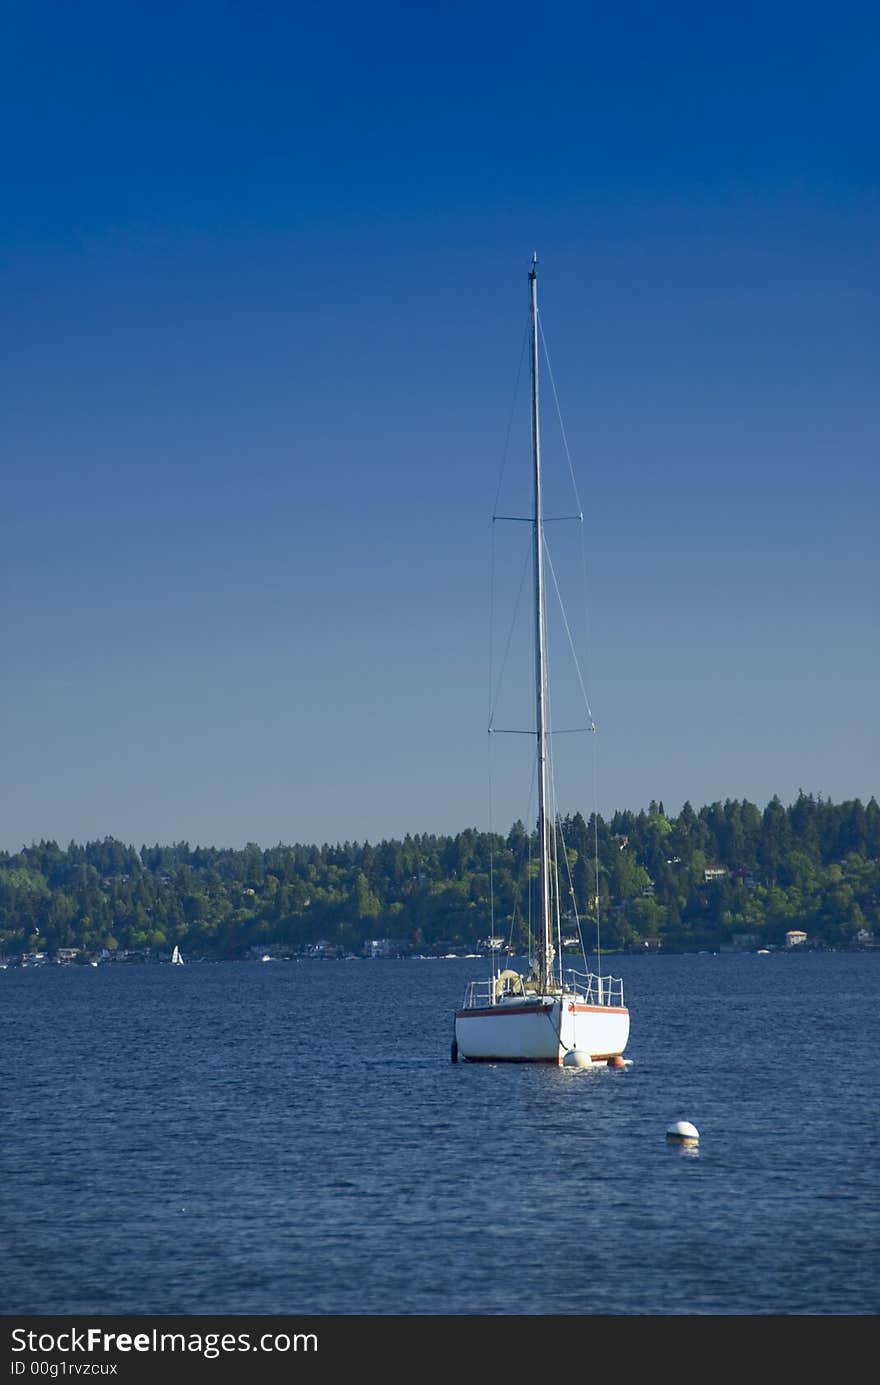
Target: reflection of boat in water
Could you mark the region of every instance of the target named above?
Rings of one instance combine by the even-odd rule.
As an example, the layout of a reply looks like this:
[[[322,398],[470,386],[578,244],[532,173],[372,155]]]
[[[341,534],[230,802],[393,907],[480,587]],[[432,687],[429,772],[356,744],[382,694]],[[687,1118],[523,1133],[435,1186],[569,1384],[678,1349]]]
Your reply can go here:
[[[535,778],[538,796],[539,869],[536,878],[540,937],[527,975],[509,968],[496,972],[493,952],[491,979],[469,983],[462,1008],[456,1012],[452,1059],[562,1063],[567,1060],[577,1066],[601,1061],[623,1066],[622,1054],[628,1041],[630,1022],[620,979],[562,969],[563,916],[568,906],[568,892],[564,903],[557,868],[557,815],[552,765],[545,601],[545,546],[538,397],[539,347],[536,256],[529,272],[531,341],[531,417],[533,508],[529,519],[533,533],[535,701]]]

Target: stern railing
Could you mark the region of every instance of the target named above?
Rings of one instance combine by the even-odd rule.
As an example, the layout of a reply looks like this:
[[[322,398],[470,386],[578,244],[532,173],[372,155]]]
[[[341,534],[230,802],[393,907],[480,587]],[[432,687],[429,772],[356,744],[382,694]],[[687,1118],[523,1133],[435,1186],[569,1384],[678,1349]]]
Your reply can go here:
[[[624,1007],[623,979],[610,976],[601,976],[591,973],[581,973],[571,968],[567,973],[570,978],[572,988],[584,1003],[599,1006]]]
[[[492,980],[479,980],[470,982],[467,987],[464,1000],[463,1008],[484,1008],[495,1004],[494,984]]]

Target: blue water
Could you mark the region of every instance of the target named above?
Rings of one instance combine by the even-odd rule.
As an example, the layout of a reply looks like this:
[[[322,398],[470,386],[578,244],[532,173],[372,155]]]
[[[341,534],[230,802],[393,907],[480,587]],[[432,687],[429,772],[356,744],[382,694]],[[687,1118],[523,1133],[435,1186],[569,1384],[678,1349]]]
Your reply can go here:
[[[449,1064],[452,1012],[481,963],[470,961],[321,962],[10,970],[0,974],[4,1101],[0,1201],[5,1257],[0,1264],[0,1311],[25,1314],[584,1314],[876,1313],[880,1308],[880,1189],[877,1174],[879,956],[868,954],[747,955],[615,958],[632,1012],[631,1067],[624,1072]],[[703,1136],[696,1152],[667,1144],[665,1129],[679,1117],[695,1122]]]

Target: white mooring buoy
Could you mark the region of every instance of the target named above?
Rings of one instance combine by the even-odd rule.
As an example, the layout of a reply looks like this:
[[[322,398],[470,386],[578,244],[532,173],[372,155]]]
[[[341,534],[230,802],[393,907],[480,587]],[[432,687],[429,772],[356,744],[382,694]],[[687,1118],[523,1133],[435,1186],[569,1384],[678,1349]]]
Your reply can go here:
[[[576,1047],[567,1051],[563,1059],[563,1067],[584,1069],[592,1065],[592,1060],[590,1055],[580,1050]]]
[[[688,1121],[676,1121],[667,1129],[667,1139],[672,1141],[694,1143],[699,1141],[699,1133],[696,1127]]]

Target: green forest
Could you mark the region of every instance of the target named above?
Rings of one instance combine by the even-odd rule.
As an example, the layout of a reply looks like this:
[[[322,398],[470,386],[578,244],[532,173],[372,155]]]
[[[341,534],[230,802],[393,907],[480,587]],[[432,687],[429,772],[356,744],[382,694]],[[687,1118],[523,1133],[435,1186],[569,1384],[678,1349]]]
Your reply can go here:
[[[328,955],[360,954],[370,939],[387,939],[400,954],[479,950],[491,934],[509,940],[518,952],[527,946],[535,892],[536,834],[517,821],[505,836],[467,829],[453,835],[407,835],[403,840],[227,849],[176,844],[134,847],[111,838],[63,848],[51,840],[0,855],[0,957],[12,963],[29,954],[71,958],[166,957],[176,943],[188,958],[242,958],[264,949],[293,955],[319,946]],[[803,929],[813,945],[831,947],[869,946],[880,921],[880,808],[874,798],[837,803],[803,792],[786,808],[776,796],[762,809],[747,801],[729,800],[667,816],[660,801],[639,812],[617,812],[608,820],[576,813],[556,822],[564,933],[577,935],[578,921],[590,952],[595,938],[597,899],[603,951],[657,947],[672,952],[723,946],[782,946],[788,929]]]

